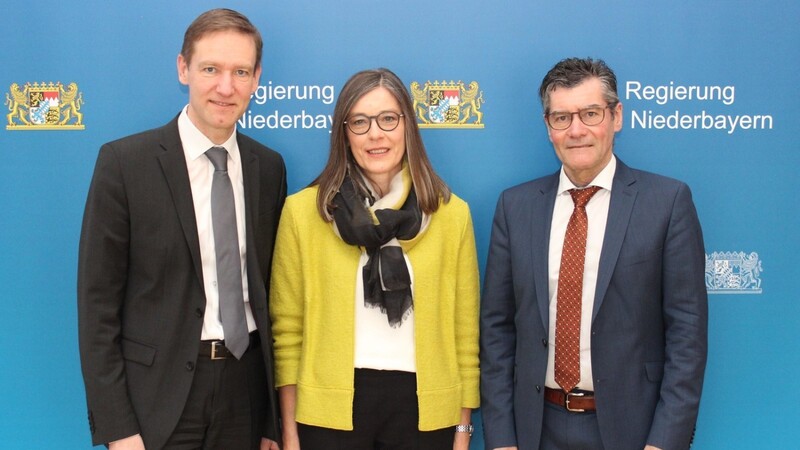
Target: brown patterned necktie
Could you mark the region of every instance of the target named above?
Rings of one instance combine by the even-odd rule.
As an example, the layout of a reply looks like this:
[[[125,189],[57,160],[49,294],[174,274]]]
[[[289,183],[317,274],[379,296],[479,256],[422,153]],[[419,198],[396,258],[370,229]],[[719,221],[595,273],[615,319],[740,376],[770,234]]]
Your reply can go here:
[[[569,392],[580,382],[580,340],[581,306],[584,268],[588,221],[585,206],[594,194],[602,188],[593,186],[585,189],[574,189],[570,190],[574,205],[574,210],[569,220],[565,236],[558,279],[557,298],[555,358],[555,381],[565,392]]]

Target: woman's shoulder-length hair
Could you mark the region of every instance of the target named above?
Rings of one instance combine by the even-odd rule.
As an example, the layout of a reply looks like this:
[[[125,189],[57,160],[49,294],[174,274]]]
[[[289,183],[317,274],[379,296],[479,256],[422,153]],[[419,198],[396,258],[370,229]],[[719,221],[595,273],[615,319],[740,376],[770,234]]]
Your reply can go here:
[[[333,199],[348,173],[355,179],[362,180],[362,172],[352,156],[347,138],[345,122],[350,111],[356,102],[367,93],[379,87],[387,89],[396,99],[400,107],[404,122],[405,160],[408,165],[420,209],[423,213],[431,214],[438,209],[440,202],[448,202],[451,194],[449,187],[435,172],[430,162],[418,128],[411,98],[407,89],[397,75],[385,68],[360,71],[353,75],[344,85],[338,97],[334,110],[331,133],[329,158],[322,172],[310,185],[319,187],[317,198],[317,209],[323,219],[329,222],[333,220]]]

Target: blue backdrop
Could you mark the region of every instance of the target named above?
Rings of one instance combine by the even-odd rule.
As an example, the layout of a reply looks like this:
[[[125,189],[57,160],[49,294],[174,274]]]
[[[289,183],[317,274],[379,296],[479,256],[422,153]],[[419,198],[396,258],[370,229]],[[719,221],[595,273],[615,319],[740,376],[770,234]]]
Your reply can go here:
[[[482,97],[483,128],[423,129],[423,136],[436,170],[472,208],[481,265],[485,260],[494,205],[501,189],[555,171],[559,164],[547,139],[536,91],[543,75],[557,61],[568,56],[603,57],[618,75],[625,124],[616,141],[616,154],[629,165],[685,180],[692,188],[705,234],[710,313],[708,369],[694,449],[796,448],[793,431],[800,422],[800,393],[791,383],[800,368],[800,303],[797,298],[798,200],[789,190],[800,159],[798,72],[800,68],[800,5],[792,1],[742,1],[600,2],[576,0],[562,6],[542,1],[413,0],[388,2],[374,0],[266,2],[159,1],[7,2],[0,34],[0,86],[8,113],[23,111],[22,117],[36,121],[37,101],[58,102],[62,111],[69,108],[69,83],[77,83],[82,130],[73,112],[62,127],[26,126],[18,114],[6,119],[0,128],[0,244],[1,328],[0,362],[0,449],[90,448],[90,441],[78,355],[75,293],[77,246],[84,203],[97,152],[103,142],[167,123],[187,101],[187,91],[177,80],[175,62],[186,26],[203,10],[224,5],[244,12],[261,29],[265,40],[263,84],[240,130],[282,152],[288,165],[290,193],[301,189],[320,171],[327,155],[329,129],[322,125],[343,82],[357,70],[381,66],[394,70],[407,84],[448,81],[478,82]],[[318,89],[304,99],[280,94],[290,86]],[[483,448],[480,431],[471,447]]]

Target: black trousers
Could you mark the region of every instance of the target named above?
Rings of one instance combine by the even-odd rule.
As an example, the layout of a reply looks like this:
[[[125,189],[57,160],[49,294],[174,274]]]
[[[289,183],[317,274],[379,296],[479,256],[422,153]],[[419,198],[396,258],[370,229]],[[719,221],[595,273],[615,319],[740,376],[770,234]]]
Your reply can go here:
[[[198,356],[193,383],[182,416],[164,448],[170,450],[258,450],[266,421],[268,398],[266,371],[260,346],[252,344],[239,361],[232,357],[212,361],[208,356]]]
[[[353,409],[353,431],[344,431],[312,426],[298,423],[298,429],[301,448],[305,450],[451,450],[453,445],[455,426],[427,432],[418,431],[418,405],[416,391],[416,374],[408,372],[355,369],[355,395]]]

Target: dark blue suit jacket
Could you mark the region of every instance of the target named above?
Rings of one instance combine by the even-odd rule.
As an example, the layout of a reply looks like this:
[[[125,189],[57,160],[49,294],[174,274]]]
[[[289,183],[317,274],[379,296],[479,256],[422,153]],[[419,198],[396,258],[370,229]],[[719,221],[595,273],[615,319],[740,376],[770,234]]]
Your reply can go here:
[[[689,188],[679,181],[629,168],[618,159],[611,194],[608,219],[600,259],[591,330],[591,352],[598,421],[604,448],[616,450],[642,450],[647,443],[666,449],[688,449],[698,412],[707,353],[707,298],[704,279],[705,256],[702,233]],[[482,411],[486,449],[516,445],[521,450],[538,449],[542,426],[549,318],[548,257],[551,221],[559,178],[558,173],[505,190],[499,200],[494,218],[481,307],[481,371]]]

